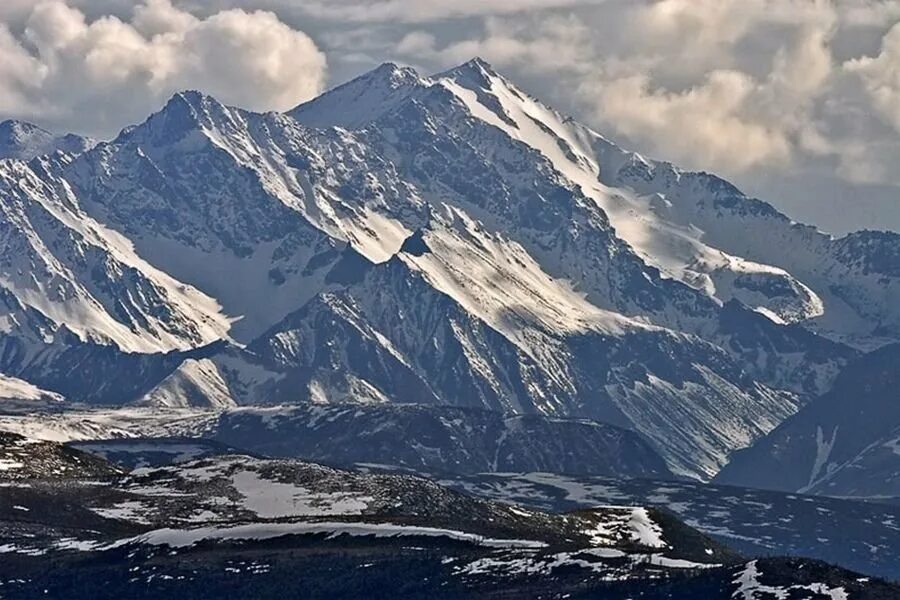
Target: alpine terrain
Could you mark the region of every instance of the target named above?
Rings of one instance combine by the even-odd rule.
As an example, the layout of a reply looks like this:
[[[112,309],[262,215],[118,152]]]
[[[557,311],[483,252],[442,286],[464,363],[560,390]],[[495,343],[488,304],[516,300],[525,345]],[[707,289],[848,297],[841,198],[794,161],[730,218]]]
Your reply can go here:
[[[297,570],[311,573],[294,591],[312,598],[340,578],[346,595],[359,594],[362,568],[415,594],[492,597],[513,590],[605,597],[888,598],[899,591],[870,577],[900,577],[883,556],[900,556],[897,540],[873,542],[870,561],[858,535],[843,552],[824,552],[799,528],[767,523],[761,503],[785,519],[811,520],[811,505],[856,528],[864,512],[897,534],[892,509],[794,495],[899,498],[900,415],[896,397],[900,333],[900,234],[866,231],[836,237],[800,223],[716,176],[643,157],[545,105],[478,58],[430,77],[390,62],[287,112],[253,113],[193,90],[176,94],[157,112],[106,141],[56,134],[17,120],[0,124],[0,480],[0,596],[25,597],[44,589],[87,598],[98,581],[107,596],[156,597],[177,587],[180,598],[229,589],[239,572],[244,595],[279,589]],[[398,469],[429,476],[458,491],[406,474],[384,473]],[[707,481],[777,490],[749,493]],[[65,565],[66,576],[46,575],[47,564]]]

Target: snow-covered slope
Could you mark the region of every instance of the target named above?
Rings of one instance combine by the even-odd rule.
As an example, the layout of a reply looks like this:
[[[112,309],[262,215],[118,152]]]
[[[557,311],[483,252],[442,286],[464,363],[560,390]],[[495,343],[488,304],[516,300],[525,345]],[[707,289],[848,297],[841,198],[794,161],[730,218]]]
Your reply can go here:
[[[436,77],[470,108],[472,113],[540,152],[563,175],[603,208],[619,236],[630,244],[642,258],[665,274],[705,291],[724,302],[733,298],[782,322],[805,322],[831,337],[853,341],[864,346],[897,338],[898,322],[900,236],[878,232],[862,232],[835,239],[808,226],[792,222],[769,205],[747,197],[728,183],[706,173],[693,173],[625,151],[589,129],[561,115],[521,91],[478,59]]]
[[[347,134],[339,131],[317,132],[301,127],[293,120],[277,114],[259,115],[224,106],[207,96],[192,92],[176,95],[165,108],[142,124],[123,132],[116,140],[80,157],[65,169],[65,175],[91,214],[134,242],[136,251],[156,266],[220,301],[224,312],[236,319],[229,334],[246,343],[323,289],[323,277],[348,242],[374,260],[384,260],[394,253],[409,232],[402,220],[392,219],[392,205],[414,214],[422,205],[412,189],[395,175],[390,164]],[[376,215],[372,205],[384,209]]]
[[[536,150],[551,163],[556,171],[605,211],[617,233],[648,263],[666,275],[708,292],[723,302],[735,298],[752,307],[758,307],[784,321],[792,322],[818,315],[822,310],[821,303],[814,293],[784,270],[733,256],[703,243],[696,229],[656,214],[665,200],[659,197],[641,198],[626,188],[605,183],[601,177],[607,167],[595,147],[599,136],[528,96],[481,61],[477,59],[439,76],[437,80],[467,106],[473,115],[502,130],[512,138]],[[772,288],[778,288],[780,294],[767,295]]]
[[[384,63],[374,70],[321,95],[316,101],[307,103],[298,107],[291,112],[291,116],[310,127],[327,128],[338,126],[349,129],[361,127],[391,111],[407,99],[410,94],[427,83],[427,79],[422,76],[413,69],[399,66],[393,63]]]
[[[433,79],[411,78],[385,67],[295,109],[289,114],[302,121],[312,114],[320,126],[329,105],[360,104],[360,86],[378,73],[408,82],[397,90],[387,106],[373,92],[371,120],[351,123],[336,114],[333,125],[357,125],[356,135],[394,160],[400,174],[417,185],[423,197],[453,205],[478,220],[483,228],[504,234],[521,245],[548,275],[567,280],[595,306],[664,326],[700,334],[732,351],[754,371],[758,362],[733,343],[719,322],[721,301],[737,299],[779,323],[801,320],[819,312],[815,293],[780,269],[729,256],[700,242],[694,229],[654,216],[653,209],[625,188],[606,186],[600,179],[599,155],[593,144],[602,139],[595,133],[564,118],[524,94],[478,59]],[[784,329],[748,324],[783,352],[789,344],[791,355],[802,357],[802,364],[789,371],[761,368],[753,374],[767,382],[806,393],[823,391],[848,354],[836,346],[830,358],[809,349],[797,338],[787,341]],[[702,283],[713,275],[720,288]],[[757,340],[756,347],[771,345]]]
[[[60,402],[64,400],[61,395],[41,389],[26,381],[13,377],[0,374],[0,403],[12,401],[22,401],[33,402],[37,401],[46,402]]]
[[[814,293],[781,269],[734,257],[700,242],[697,231],[654,214],[654,207],[628,190],[608,186],[601,182],[600,157],[594,145],[603,138],[534,100],[492,70],[486,63],[477,59],[432,79],[415,77],[408,69],[387,65],[294,110],[290,114],[301,122],[315,126],[332,125],[354,128],[371,126],[391,130],[392,115],[406,115],[416,110],[426,114],[448,116],[448,131],[473,144],[482,155],[538,165],[551,180],[565,188],[576,189],[608,216],[618,235],[640,254],[641,258],[666,275],[707,291],[724,301],[735,297],[754,307],[759,306],[780,319],[796,321],[822,312]],[[326,121],[330,107],[354,106],[357,117],[351,120],[337,107]],[[433,119],[411,119],[410,127],[439,126]],[[779,296],[767,296],[764,283],[781,288]],[[386,88],[392,89],[389,95],[380,91]],[[528,158],[526,148],[536,154]],[[521,169],[526,165],[508,164]],[[472,116],[478,123],[465,119]]]
[[[188,358],[154,388],[136,402],[140,405],[171,407],[188,407],[197,405],[221,408],[236,405],[227,383],[213,361],[207,358],[198,359]]]
[[[93,140],[73,134],[57,135],[49,132],[33,124],[15,120],[7,120],[0,123],[0,159],[12,158],[16,159],[29,160],[35,157],[50,154],[56,151],[60,151],[70,154],[78,154],[92,148],[97,142]]]
[[[704,477],[716,471],[730,450],[745,446],[797,409],[794,396],[768,388],[750,379],[725,351],[696,337],[636,322],[592,307],[535,267],[525,252],[507,254],[519,277],[502,276],[505,265],[490,260],[492,248],[504,247],[502,238],[490,238],[458,222],[461,233],[434,218],[428,230],[420,230],[394,259],[378,265],[362,263],[342,290],[323,293],[250,346],[250,350],[284,377],[257,394],[274,402],[406,402],[488,408],[496,411],[593,418],[633,429],[647,437],[676,473]],[[462,234],[470,237],[465,253],[457,253]],[[518,304],[499,303],[503,296],[521,298]]]
[[[819,298],[819,308],[802,321],[808,328],[837,340],[845,341],[865,349],[896,340],[900,330],[897,309],[900,292],[899,275],[900,235],[888,232],[863,231],[836,238],[805,225],[795,223],[766,203],[749,198],[727,182],[709,174],[684,172],[667,163],[633,162],[617,170],[611,178],[621,185],[630,186],[644,194],[664,194],[671,219],[697,228],[706,242],[747,259],[774,265],[789,272]],[[746,280],[740,284],[752,289],[759,287],[759,281]],[[774,285],[765,293],[776,294],[783,285]]]
[[[60,168],[54,162],[37,159],[30,163],[11,161],[0,163],[0,237],[3,244],[3,269],[0,273],[0,285],[8,299],[1,333],[14,336],[20,327],[27,332],[35,327],[31,311],[48,320],[53,328],[64,326],[83,340],[114,345],[123,350],[137,352],[163,351],[201,346],[226,336],[229,326],[216,301],[152,266],[135,253],[132,243],[89,216],[83,211],[68,182],[54,174]]]

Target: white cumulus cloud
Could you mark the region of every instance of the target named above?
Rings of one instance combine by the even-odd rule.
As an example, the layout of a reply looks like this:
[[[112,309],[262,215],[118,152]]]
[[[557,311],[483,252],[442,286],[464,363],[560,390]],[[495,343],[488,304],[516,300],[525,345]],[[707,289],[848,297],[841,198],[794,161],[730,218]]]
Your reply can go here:
[[[883,38],[881,52],[876,56],[859,58],[847,62],[844,66],[847,71],[857,74],[861,79],[866,90],[880,114],[900,133],[900,23],[897,23]]]
[[[146,0],[136,6],[129,21],[108,15],[90,21],[82,11],[60,0],[46,0],[32,5],[19,31],[0,23],[0,115],[36,120],[51,126],[108,137],[126,123],[139,121],[176,91],[189,88],[205,91],[227,103],[257,110],[284,110],[316,95],[325,83],[326,58],[309,36],[283,23],[274,13],[258,10],[228,9],[201,19],[172,5],[170,0]]]
[[[825,91],[833,72],[832,59],[827,44],[827,33],[813,28],[796,37],[792,46],[781,47],[774,55],[767,73],[761,77],[735,68],[715,68],[704,74],[702,80],[681,90],[671,90],[655,85],[650,76],[638,73],[619,76],[592,75],[586,78],[579,89],[583,101],[592,106],[597,120],[627,136],[631,139],[672,159],[697,168],[721,169],[727,172],[743,171],[759,166],[788,167],[797,151],[828,152],[828,146],[822,139],[812,115],[816,102]]]
[[[456,0],[452,1],[438,0],[306,0],[296,3],[291,0],[281,0],[284,5],[296,6],[299,10],[322,19],[368,23],[379,22],[399,22],[416,23],[477,16],[525,13],[530,11],[565,8],[581,5],[593,5],[602,4],[605,0]]]

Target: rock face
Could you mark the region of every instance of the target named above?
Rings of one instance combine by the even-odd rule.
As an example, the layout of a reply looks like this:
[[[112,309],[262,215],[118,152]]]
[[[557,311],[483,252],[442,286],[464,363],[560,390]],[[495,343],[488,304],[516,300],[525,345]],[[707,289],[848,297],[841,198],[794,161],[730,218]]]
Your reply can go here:
[[[832,390],[815,400],[749,449],[737,453],[715,480],[728,484],[838,496],[880,499],[900,498],[900,369],[900,345],[891,345],[868,354],[848,366],[838,377]]]
[[[58,152],[30,151],[0,164],[0,372],[79,402],[173,408],[356,402],[490,410],[505,415],[592,420],[637,433],[677,476],[708,479],[718,472],[733,451],[749,446],[830,386],[840,369],[865,349],[900,338],[900,274],[894,268],[900,237],[867,231],[838,239],[796,223],[710,174],[689,172],[629,152],[530,97],[479,59],[430,78],[390,63],[285,114],[259,114],[223,105],[200,92],[177,93],[160,111],[108,142]],[[38,130],[9,126],[17,140],[48,141]],[[616,456],[606,464],[627,464],[630,458]]]

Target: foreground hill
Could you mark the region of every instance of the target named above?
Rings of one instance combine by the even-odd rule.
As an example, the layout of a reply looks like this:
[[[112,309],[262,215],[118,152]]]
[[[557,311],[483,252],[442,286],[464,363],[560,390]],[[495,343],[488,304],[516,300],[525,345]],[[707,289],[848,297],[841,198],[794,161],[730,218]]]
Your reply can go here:
[[[476,473],[459,468],[480,462],[435,460],[436,451],[418,447],[421,441],[411,438],[410,449],[392,456],[413,459],[393,466],[371,464],[375,457],[354,468],[373,473],[402,473],[423,476],[468,494],[536,509],[562,512],[607,505],[647,505],[673,514],[686,523],[747,556],[798,556],[818,559],[870,575],[900,580],[900,506],[887,504],[679,481],[623,477],[620,472],[609,475],[574,474],[580,469],[595,468],[598,473],[609,466],[595,459],[576,463],[572,472],[561,473],[564,469],[523,472],[502,469],[498,472]],[[171,465],[223,454],[247,454],[242,450],[210,439],[184,438],[124,438],[120,439],[71,442],[70,446],[105,458],[125,468]],[[261,432],[253,427],[254,420],[269,413],[276,426],[268,431],[273,443],[265,447],[296,458],[350,466],[347,459],[359,455],[342,447],[350,441],[339,436],[328,444],[330,410],[320,416],[327,423],[319,430],[288,427],[269,411],[242,409],[238,414],[224,418],[239,431],[246,429],[246,439],[257,440]],[[374,415],[374,428],[362,431],[360,447],[386,451],[377,458],[389,456],[403,444],[383,442],[404,433],[384,424]],[[545,457],[539,451],[531,462],[527,453],[510,455],[519,466],[539,464]],[[381,443],[373,443],[366,433],[378,431],[384,434]],[[288,443],[288,431],[306,441]],[[526,427],[520,433],[525,436],[533,436]],[[432,443],[442,439],[438,429]],[[424,465],[456,467],[448,470]],[[439,445],[443,448],[460,446],[456,444]],[[280,417],[290,420],[292,411]]]
[[[604,504],[646,503],[671,512],[685,522],[748,556],[782,555],[811,557],[871,575],[900,581],[900,506],[888,504],[687,482],[659,481],[644,479],[619,479],[549,473],[491,473],[464,475],[444,473],[431,475],[441,484],[482,497],[553,511],[564,511]]]
[[[35,479],[58,479],[63,480],[76,479],[109,478],[121,474],[122,470],[114,465],[91,454],[58,443],[32,439],[13,433],[0,430],[0,481],[19,481]]]
[[[764,598],[763,594],[820,595],[848,594],[854,598],[888,598],[899,589],[822,563],[800,559],[769,559],[750,562],[663,512],[640,507],[601,507],[561,515],[473,498],[415,476],[366,474],[333,469],[309,463],[228,455],[166,466],[142,468],[112,479],[72,477],[64,481],[39,477],[24,481],[5,481],[0,491],[0,533],[4,558],[0,566],[4,598],[25,598],[40,594],[73,598],[148,598],[175,592],[181,597],[301,595],[309,597],[411,597],[557,597],[561,594],[623,598],[638,594],[648,597]]]

